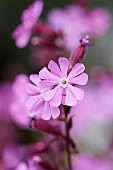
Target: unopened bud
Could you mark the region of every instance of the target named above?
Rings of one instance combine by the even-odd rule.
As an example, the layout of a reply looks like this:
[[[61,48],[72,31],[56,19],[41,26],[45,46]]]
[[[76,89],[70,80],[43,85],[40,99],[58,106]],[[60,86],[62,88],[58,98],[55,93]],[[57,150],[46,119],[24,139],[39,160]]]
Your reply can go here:
[[[71,55],[70,58],[70,69],[77,63],[82,61],[84,58],[86,49],[88,49],[90,47],[91,43],[89,39],[89,35],[86,35],[80,39],[80,46],[77,47]]]

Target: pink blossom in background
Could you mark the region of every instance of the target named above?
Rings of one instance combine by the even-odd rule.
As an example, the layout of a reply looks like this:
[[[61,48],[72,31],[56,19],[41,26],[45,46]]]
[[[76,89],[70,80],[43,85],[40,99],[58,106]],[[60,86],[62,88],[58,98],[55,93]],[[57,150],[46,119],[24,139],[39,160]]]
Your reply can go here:
[[[10,115],[10,108],[9,110],[10,106],[10,105],[13,100],[13,93],[11,88],[11,84],[9,83],[3,82],[5,83],[0,84],[0,119],[3,120],[7,121],[5,120],[10,121],[11,120]],[[7,102],[7,106],[6,108],[6,104]]]
[[[0,119],[0,156],[1,156],[4,150],[7,146],[7,145],[11,144],[15,142],[17,138],[16,130],[12,124],[11,122],[5,121],[7,122],[3,121],[3,123]]]
[[[97,37],[105,35],[110,28],[112,21],[111,15],[110,15],[109,11],[105,10],[107,9],[101,8],[97,8],[93,10],[89,13],[89,17],[88,17],[90,29],[92,31],[90,31],[92,35],[93,36]]]
[[[62,32],[62,33],[64,37],[64,45],[67,49],[67,50],[71,51],[76,47],[79,45],[79,41],[83,35],[88,34],[95,38],[96,35],[96,37],[101,36],[106,34],[106,33],[109,29],[111,25],[111,16],[109,12],[105,9],[101,8],[97,8],[93,10],[89,11],[84,8],[83,6],[71,5],[72,6],[68,6],[64,9],[55,9],[50,12],[47,19],[50,25],[58,32]]]
[[[98,157],[90,154],[82,153],[80,155],[79,153],[75,159],[75,165],[73,166],[73,170],[112,170],[113,168],[113,166],[112,159],[109,158],[105,156],[102,157]]]
[[[7,170],[8,169],[15,169],[19,163],[23,158],[22,158],[25,153],[23,152],[25,152],[23,148],[15,144],[11,145],[9,145],[4,149],[3,156],[3,160],[5,165],[5,169]]]
[[[77,100],[82,100],[84,96],[84,91],[81,89],[73,85],[84,85],[87,83],[88,79],[88,75],[85,73],[82,72],[85,70],[85,66],[83,64],[79,63],[76,63],[68,75],[69,63],[68,59],[62,57],[58,59],[59,65],[59,66],[53,61],[51,60],[48,65],[48,70],[45,66],[39,73],[39,77],[44,80],[40,84],[44,85],[44,84],[48,83],[55,87],[53,87],[50,91],[49,89],[45,94],[44,92],[44,99],[45,101],[49,101],[50,105],[56,107],[61,105],[61,103],[68,106],[74,106],[77,104]]]
[[[48,16],[48,21],[53,28],[58,32],[62,32],[64,39],[64,46],[70,51],[71,51],[76,47],[79,45],[79,41],[83,35],[89,33],[89,29],[87,20],[86,19],[86,12],[84,8],[79,6],[68,6],[67,8],[63,10],[57,9],[51,11]]]
[[[27,94],[25,90],[25,86],[27,82],[28,84],[29,80],[27,76],[27,75],[22,74],[17,76],[16,76],[15,80],[12,86],[12,90],[14,95],[14,99],[11,104],[10,106],[10,110],[13,121],[19,126],[24,127],[28,127],[29,122],[30,120],[28,116],[29,112],[29,107],[26,107],[25,104],[25,100],[27,96]]]
[[[23,12],[21,18],[21,22],[22,22],[15,30],[12,34],[13,39],[15,39],[16,46],[20,48],[24,48],[28,43],[32,34],[33,27],[34,27],[37,22],[37,21],[39,18],[43,9],[43,4],[42,0],[35,0],[35,2],[26,9]]]
[[[12,92],[11,85],[11,84],[5,82],[1,84],[0,85],[0,155],[1,155],[3,151],[6,146],[12,143],[16,140],[17,134],[16,136],[16,131],[13,126],[12,121],[10,114],[10,105],[13,100],[13,96],[14,97]]]
[[[102,154],[109,151],[111,144],[113,140],[113,89],[113,81],[112,77],[107,77],[107,75],[102,75],[102,76],[98,78],[102,81],[99,82],[96,77],[97,84],[93,81],[86,87],[84,100],[80,101],[77,105],[76,107],[71,108],[71,113],[73,116],[73,126],[71,130],[71,135],[80,151],[84,151],[91,152],[98,154]]]
[[[13,169],[14,170],[42,170],[38,168],[38,166],[33,159],[34,158],[27,153],[26,152],[26,148],[25,146],[13,145],[9,145],[9,146],[5,148],[3,155],[3,159],[5,167],[5,170]]]
[[[58,117],[60,113],[60,111],[58,107],[56,107],[50,106],[49,102],[44,100],[44,95],[46,92],[46,91],[50,90],[51,86],[50,84],[45,82],[42,86],[42,84],[40,84],[41,80],[38,75],[35,74],[30,76],[30,79],[32,83],[28,83],[26,86],[26,90],[28,93],[28,97],[26,98],[26,102],[25,102],[27,106],[31,107],[29,117],[34,118],[34,117],[37,118],[44,118],[42,119],[48,120],[52,117],[54,119]]]

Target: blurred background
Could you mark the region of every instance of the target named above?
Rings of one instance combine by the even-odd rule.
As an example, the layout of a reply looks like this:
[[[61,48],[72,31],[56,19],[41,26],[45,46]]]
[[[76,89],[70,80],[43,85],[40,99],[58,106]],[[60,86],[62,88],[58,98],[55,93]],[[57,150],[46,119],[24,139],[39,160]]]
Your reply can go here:
[[[113,170],[108,167],[108,162],[105,162],[106,158],[110,157],[110,167],[113,161],[113,93],[113,78],[112,74],[106,74],[110,72],[113,73],[113,18],[113,0],[89,0],[87,5],[89,9],[98,8],[106,8],[111,15],[110,29],[106,32],[104,36],[97,37],[92,39],[91,46],[87,52],[86,58],[84,62],[86,66],[88,74],[92,76],[91,85],[89,80],[89,83],[86,87],[86,96],[84,100],[79,103],[76,107],[71,109],[71,114],[80,113],[82,114],[76,114],[73,125],[72,132],[72,136],[80,151],[80,158],[78,155],[78,170],[89,170],[84,168],[85,166],[84,162],[89,162],[88,166],[93,170],[94,164],[98,165],[94,170],[100,170],[101,165],[104,166],[103,161],[105,163],[107,168],[103,170]],[[31,0],[0,0],[0,68],[0,148],[0,159],[3,151],[7,152],[7,145],[11,144],[12,145],[19,143],[26,144],[26,143],[37,142],[43,135],[27,130],[22,124],[27,123],[28,126],[28,119],[27,110],[25,110],[24,98],[24,85],[28,82],[28,78],[24,75],[16,78],[16,75],[20,74],[27,74],[38,73],[40,63],[37,62],[39,65],[32,67],[34,65],[30,63],[30,57],[32,53],[33,49],[30,44],[24,48],[20,49],[15,46],[15,42],[12,38],[12,33],[19,24],[21,23],[20,18],[23,11],[25,9],[35,1]],[[50,11],[54,8],[61,8],[65,7],[69,4],[76,0],[44,0],[44,9],[41,15],[40,20],[47,21],[47,16]],[[97,70],[90,71],[94,66],[102,66],[106,68],[108,72],[97,68]],[[15,113],[10,115],[11,109],[9,109],[12,102],[14,105],[14,111],[16,107]],[[12,163],[15,161],[10,160],[11,151],[9,150],[9,162]],[[54,50],[49,52],[45,50],[48,54],[52,53],[53,55]],[[8,82],[13,80],[15,80],[13,85]],[[84,155],[83,153],[87,154],[87,151],[93,155]],[[42,57],[43,49],[41,54],[39,50],[40,59]],[[95,155],[100,155],[103,157],[96,158]],[[84,166],[80,169],[80,166],[82,165]],[[25,123],[24,121],[24,114],[25,115]],[[17,149],[17,146],[12,146]],[[98,161],[100,161],[100,168],[99,165]],[[16,156],[18,156],[17,151],[16,152]],[[80,163],[82,159],[83,164]],[[13,122],[9,119],[13,119]],[[85,133],[87,128],[87,134]],[[94,83],[94,78],[96,80]],[[61,155],[62,159],[64,157]],[[44,61],[44,58],[41,59]],[[73,38],[72,36],[69,38]]]
[[[15,74],[20,73],[29,73],[30,69],[29,68],[28,58],[30,54],[30,50],[29,45],[25,48],[21,49],[18,49],[15,45],[14,40],[12,40],[11,34],[12,32],[20,22],[20,17],[22,12],[29,4],[33,2],[33,0],[26,0],[22,1],[16,0],[0,0],[0,29],[0,53],[1,51],[0,58],[0,79],[8,80],[13,78]],[[111,27],[111,28],[107,34],[94,42],[88,52],[88,55],[85,61],[86,64],[89,69],[93,66],[96,65],[102,65],[108,68],[112,71],[113,71],[113,27]],[[68,0],[64,0],[50,1],[45,0],[44,3],[45,3],[45,7],[41,16],[42,21],[43,19],[44,21],[46,17],[49,10],[55,7],[63,7],[72,2]],[[97,0],[90,0],[89,6],[94,7],[104,7],[110,11],[112,15],[113,13],[113,1],[111,0],[108,1],[104,0],[99,1]]]

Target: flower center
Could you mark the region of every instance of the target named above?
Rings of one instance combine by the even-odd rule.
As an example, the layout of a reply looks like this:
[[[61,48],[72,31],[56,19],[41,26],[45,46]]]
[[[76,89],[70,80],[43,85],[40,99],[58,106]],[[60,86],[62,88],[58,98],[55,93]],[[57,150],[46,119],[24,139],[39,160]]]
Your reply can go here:
[[[68,84],[68,81],[64,78],[62,79],[61,79],[59,83],[61,87],[62,86],[64,88],[66,88]]]
[[[66,80],[62,80],[61,83],[62,85],[66,85],[67,83],[67,81]]]

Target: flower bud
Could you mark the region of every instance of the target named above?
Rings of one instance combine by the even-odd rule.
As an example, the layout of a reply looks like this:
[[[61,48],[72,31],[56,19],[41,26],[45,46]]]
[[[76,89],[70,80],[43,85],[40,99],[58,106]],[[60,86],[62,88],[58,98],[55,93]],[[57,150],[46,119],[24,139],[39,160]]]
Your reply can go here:
[[[81,38],[80,42],[80,46],[77,47],[71,55],[70,58],[70,69],[77,63],[82,61],[84,58],[86,49],[90,47],[91,43],[89,39],[89,37],[90,36],[86,35],[85,36]]]

